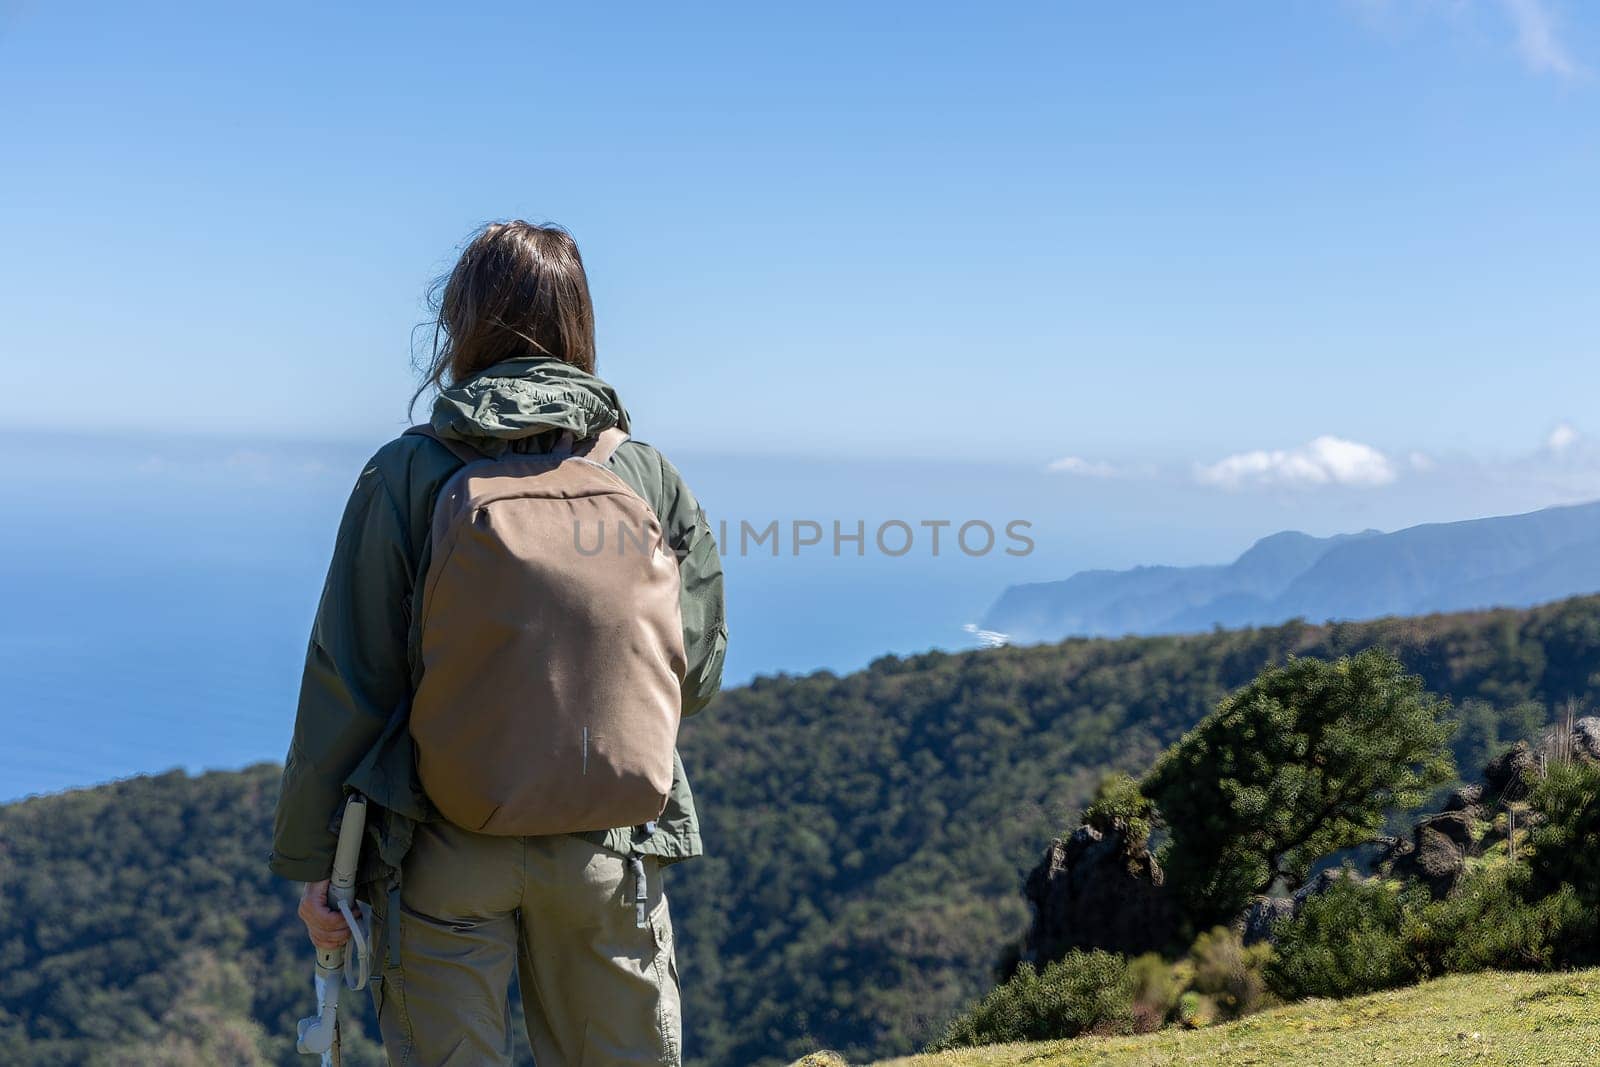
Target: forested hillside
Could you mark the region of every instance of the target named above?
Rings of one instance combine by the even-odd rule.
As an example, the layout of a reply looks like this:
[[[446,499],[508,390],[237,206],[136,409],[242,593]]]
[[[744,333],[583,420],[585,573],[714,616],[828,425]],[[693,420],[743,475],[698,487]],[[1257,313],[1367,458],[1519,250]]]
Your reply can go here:
[[[1224,694],[1288,655],[1334,656],[1378,644],[1393,649],[1432,689],[1455,700],[1464,725],[1454,740],[1460,767],[1479,767],[1494,747],[1541,728],[1553,708],[1573,698],[1593,708],[1600,680],[1600,597],[1526,611],[1105,641],[883,659],[855,675],[765,679],[727,693],[685,729],[683,751],[704,812],[710,857],[674,869],[668,881],[679,923],[690,1059],[719,1067],[785,1063],[813,1047],[837,1047],[856,1060],[910,1050],[990,983],[993,962],[1025,924],[1020,878],[1110,768],[1141,771]],[[292,1020],[310,1007],[309,959],[292,912],[293,887],[273,883],[263,867],[276,774],[266,767],[230,774],[144,779],[0,808],[0,1063],[292,1063]],[[371,1045],[351,1047],[350,1063],[368,1061]]]

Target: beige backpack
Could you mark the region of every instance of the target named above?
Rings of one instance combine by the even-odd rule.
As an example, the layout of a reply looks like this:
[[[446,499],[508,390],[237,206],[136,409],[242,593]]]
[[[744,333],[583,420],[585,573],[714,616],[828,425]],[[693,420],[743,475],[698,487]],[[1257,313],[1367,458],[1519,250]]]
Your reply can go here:
[[[573,448],[570,434],[549,454],[506,453],[494,460],[423,425],[407,431],[434,438],[468,462],[440,490],[432,525],[432,559],[425,579],[421,627],[422,672],[409,719],[424,791],[447,820],[468,830],[497,835],[552,834],[642,825],[659,817],[670,791],[686,664],[681,627],[678,562],[650,505],[605,465],[626,434],[616,427]]]

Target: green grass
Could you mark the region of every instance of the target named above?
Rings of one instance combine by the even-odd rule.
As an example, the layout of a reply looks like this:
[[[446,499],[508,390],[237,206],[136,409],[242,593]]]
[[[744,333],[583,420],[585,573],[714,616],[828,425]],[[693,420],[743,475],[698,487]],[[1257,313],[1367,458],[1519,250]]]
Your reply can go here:
[[[1561,974],[1499,973],[1449,977],[1422,985],[1344,1001],[1314,1000],[1264,1012],[1233,1023],[1195,1031],[1172,1029],[1143,1036],[1007,1045],[886,1061],[877,1067],[1160,1067],[1182,1064],[1222,1067],[1258,1067],[1262,1065],[1514,1065],[1518,1067],[1552,1067],[1600,1064],[1600,969]]]

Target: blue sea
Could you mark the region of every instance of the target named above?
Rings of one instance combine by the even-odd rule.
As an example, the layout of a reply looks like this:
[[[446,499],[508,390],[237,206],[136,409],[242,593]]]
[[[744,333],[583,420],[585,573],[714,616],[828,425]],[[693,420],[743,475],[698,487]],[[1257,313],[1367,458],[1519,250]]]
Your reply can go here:
[[[0,435],[0,596],[0,801],[176,767],[197,770],[281,759],[292,727],[301,664],[340,510],[370,445],[256,442],[138,436],[85,439],[68,435],[4,433]],[[729,683],[769,673],[855,669],[884,653],[977,647],[967,629],[1008,582],[1060,576],[1084,555],[1065,512],[1038,515],[1038,473],[1016,466],[675,455],[716,525],[728,527]],[[1018,517],[1031,520],[1038,545],[1029,557],[969,556],[952,546],[953,526],[934,557],[925,537],[905,556],[885,556],[872,544],[878,524],[899,518],[925,536],[923,521],[986,519],[998,529]],[[784,540],[775,558],[767,544],[746,556],[737,551],[741,520],[759,529],[777,520]],[[847,533],[866,523],[868,547],[861,557],[849,541],[836,558],[830,542],[835,519]],[[825,542],[795,549],[794,521],[819,523]]]
[[[0,801],[177,767],[193,771],[281,759],[290,735],[304,650],[342,506],[359,470],[377,444],[0,431]],[[1262,535],[1291,527],[1321,534],[1525,510],[1553,502],[1517,482],[1498,492],[1437,478],[1380,491],[1307,494],[1221,494],[1181,477],[1072,478],[1026,460],[934,442],[923,459],[696,454],[667,447],[723,537],[730,628],[729,685],[763,674],[854,670],[885,654],[982,647],[970,628],[1009,583],[1061,579],[1083,568],[1226,562]],[[995,550],[971,556],[956,544],[956,529],[969,520],[988,522],[998,535]],[[1034,549],[1024,556],[1007,555],[1006,525],[1023,520]],[[776,522],[780,539],[740,549],[742,523],[762,532]],[[862,526],[867,544],[832,543],[835,521],[847,537]],[[897,521],[915,534],[911,550],[897,554],[906,536]],[[943,523],[936,554],[930,524]]]

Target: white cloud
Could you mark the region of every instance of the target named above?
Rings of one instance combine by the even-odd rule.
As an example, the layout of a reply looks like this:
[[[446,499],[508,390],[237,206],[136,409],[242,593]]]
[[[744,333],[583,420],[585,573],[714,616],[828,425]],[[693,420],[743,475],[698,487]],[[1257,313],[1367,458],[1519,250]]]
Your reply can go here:
[[[1428,473],[1437,467],[1437,462],[1429,453],[1418,450],[1410,453],[1408,457],[1408,463],[1416,473]]]
[[[1560,455],[1571,451],[1582,439],[1582,434],[1569,423],[1563,422],[1555,426],[1546,438],[1545,451],[1555,455]]]
[[[1260,450],[1235,454],[1213,464],[1198,466],[1195,479],[1202,484],[1233,490],[1251,487],[1275,487],[1308,488],[1326,486],[1369,488],[1391,484],[1398,477],[1395,466],[1387,456],[1370,446],[1325,434],[1299,448],[1290,450]]]
[[[1517,54],[1529,71],[1571,81],[1586,77],[1588,71],[1575,59],[1562,35],[1556,0],[1346,0],[1346,6],[1372,30],[1390,36],[1444,33],[1456,35],[1472,35],[1483,32],[1484,13],[1494,16],[1496,9],[1510,25]],[[1504,23],[1499,23],[1492,28],[1496,35],[1504,32]]]
[[[1120,472],[1116,466],[1102,461],[1089,460],[1078,456],[1066,456],[1047,464],[1047,471],[1083,477],[1107,479],[1117,477]]]
[[[1544,0],[1499,0],[1516,30],[1518,52],[1531,70],[1537,73],[1547,73],[1568,80],[1581,76],[1583,71],[1568,50],[1560,35],[1555,18]]]

